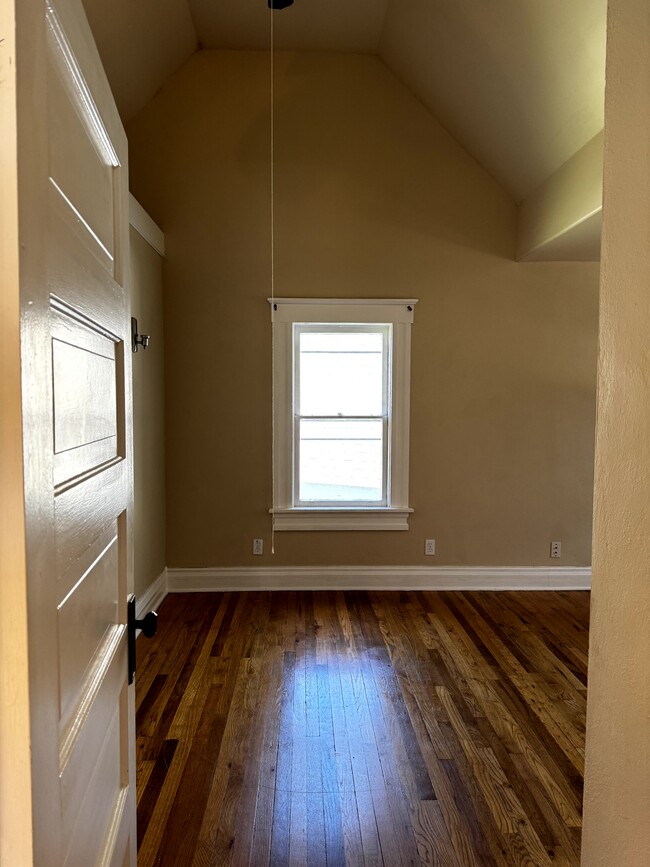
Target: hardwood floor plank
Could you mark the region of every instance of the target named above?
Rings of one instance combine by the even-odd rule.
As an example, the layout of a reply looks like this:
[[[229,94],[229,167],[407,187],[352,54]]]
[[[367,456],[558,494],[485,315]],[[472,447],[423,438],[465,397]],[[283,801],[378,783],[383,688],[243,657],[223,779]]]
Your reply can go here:
[[[247,693],[258,693],[260,673],[258,663],[248,657],[236,655],[233,660],[228,660],[224,668],[220,667],[218,659],[210,654],[216,637],[214,631],[205,643],[208,648],[210,667],[214,669],[211,680],[215,687],[220,688],[216,712],[225,716],[226,721],[210,789],[206,802],[198,837],[193,867],[204,867],[217,863],[230,863],[236,838],[234,813],[240,809],[240,795],[243,789],[246,769],[257,770],[256,757],[250,746],[249,733],[261,730],[253,724],[256,706],[254,701],[247,701]],[[239,636],[239,647],[243,649],[246,636],[242,629]],[[246,758],[251,753],[251,762],[247,763]],[[247,826],[243,825],[241,830],[245,834]]]
[[[409,817],[408,791],[417,792],[417,782],[413,773],[410,760],[403,743],[400,724],[392,714],[389,694],[372,661],[363,674],[373,732],[373,740],[366,748],[366,759],[373,798],[377,795],[375,810],[382,852],[386,853],[392,846],[395,837],[399,855],[395,863],[418,864],[417,849],[413,827]],[[390,822],[391,831],[390,840],[384,830],[386,821]],[[377,650],[371,650],[367,656],[371,657]],[[425,794],[432,792],[430,784]],[[419,796],[414,793],[414,804]],[[392,725],[386,722],[387,718],[392,720]],[[382,817],[376,812],[380,809]]]
[[[557,805],[564,820],[571,825],[580,825],[580,817],[573,803],[573,799],[569,787],[563,787],[561,778],[555,767],[551,773],[543,762],[546,752],[537,744],[537,749],[532,749],[520,727],[499,698],[492,681],[482,681],[470,679],[469,684],[484,710],[488,725],[481,726],[481,719],[477,723],[483,734],[490,737],[493,744],[502,744],[504,748],[502,765],[509,762],[508,755],[521,753],[537,777],[542,781],[550,796]]]
[[[260,721],[262,730],[262,746],[258,763],[260,768],[250,861],[251,864],[267,864],[269,860],[272,834],[272,821],[277,779],[276,771],[284,655],[282,644],[282,632],[283,614],[280,603],[280,595],[273,593],[267,629],[266,649],[263,654],[266,669],[262,683],[267,684],[263,694],[265,699],[261,704],[264,716]]]
[[[480,594],[474,594],[472,598],[474,606],[480,619],[477,621],[481,636],[500,663],[504,677],[518,692],[529,709],[533,711],[547,731],[546,737],[551,737],[559,746],[580,774],[584,774],[584,757],[580,755],[578,741],[580,736],[575,733],[565,732],[556,718],[556,713],[547,697],[541,693],[530,674],[511,651],[511,647],[515,646],[485,609],[491,603]]]
[[[144,823],[138,857],[140,865],[158,864],[164,855],[160,853],[161,843],[193,743],[194,736],[202,717],[203,707],[211,688],[211,668],[207,664],[209,657],[209,647],[217,626],[221,600],[216,597],[201,604],[201,600],[194,600],[192,627],[190,634],[195,636],[191,647],[185,648],[177,664],[170,660],[169,677],[174,684],[174,689],[169,693],[156,730],[150,739],[147,749],[149,753],[157,754],[161,738],[169,736],[177,745],[156,804],[148,822]],[[179,625],[172,620],[164,626],[166,630],[176,629]]]
[[[195,601],[190,620],[181,622],[178,632],[178,637],[161,672],[167,678],[149,715],[138,730],[139,735],[152,734],[145,750],[144,758],[156,758],[163,740],[174,735],[168,734],[182,700],[191,702],[191,698],[185,694],[193,674],[195,683],[201,682],[201,675],[195,671],[197,663],[202,654],[205,658],[204,643],[211,630],[213,621],[219,609],[219,601],[207,599],[205,603],[205,610],[198,609],[199,601]]]
[[[515,755],[511,757],[513,763],[517,768],[521,778],[525,781],[526,785],[552,833],[551,843],[546,849],[554,864],[567,864],[573,867],[579,867],[579,837],[576,845],[575,828],[570,827],[562,818],[557,808],[557,804],[549,797],[548,790],[530,770],[530,766],[521,756]]]
[[[264,744],[264,716],[267,712],[267,702],[263,700],[268,680],[273,670],[273,658],[266,653],[267,643],[267,628],[271,615],[271,601],[268,594],[259,594],[251,601],[256,610],[250,613],[251,632],[243,648],[243,653],[248,653],[247,666],[247,681],[244,697],[245,718],[239,721],[242,734],[242,747],[245,752],[243,779],[238,790],[240,795],[232,823],[236,835],[232,853],[232,864],[242,867],[251,863],[251,852],[257,805],[257,797],[262,769],[262,752]]]
[[[448,759],[442,759],[441,764],[444,769],[452,791],[458,815],[462,816],[463,824],[468,826],[471,843],[471,847],[469,856],[478,867],[500,867],[504,865],[505,851],[500,841],[496,841],[496,830],[493,826],[482,821],[476,807],[477,800],[473,783],[465,773],[461,773],[458,768],[459,762]],[[445,821],[450,831],[450,836],[454,839],[449,823]],[[463,867],[466,862],[462,861]],[[456,851],[461,852],[457,847]]]
[[[556,606],[545,604],[538,594],[531,600],[531,605],[525,609],[518,601],[516,595],[509,595],[504,601],[526,624],[529,629],[546,643],[559,658],[566,658],[566,666],[573,670],[585,689],[588,664],[588,632],[578,620],[569,616],[569,613]]]
[[[351,783],[359,826],[363,856],[366,864],[378,865],[383,863],[381,859],[381,850],[373,804],[370,795],[370,783],[365,758],[365,751],[358,711],[361,698],[355,688],[361,679],[357,671],[358,661],[356,656],[348,645],[339,662],[339,673],[343,706],[343,717],[340,724],[346,729],[352,779]]]
[[[159,633],[151,642],[137,641],[139,671],[136,679],[139,867],[212,867],[216,865],[298,867],[394,867],[423,864],[444,867],[579,867],[588,631],[588,593],[286,591],[253,593],[181,594],[168,597],[160,607]]]
[[[137,670],[136,711],[146,696],[153,680],[166,662],[178,635],[176,630],[160,628],[155,636],[150,639],[136,641],[136,666]],[[174,606],[174,621],[180,624],[191,618],[191,604],[195,601],[190,594],[185,594]],[[159,610],[165,618],[164,612],[170,610],[170,601],[164,600]]]
[[[286,864],[289,858],[290,838],[290,822],[292,779],[293,735],[293,695],[295,679],[295,653],[285,650],[283,657],[283,671],[281,693],[279,730],[276,767],[276,788],[273,812],[270,864]]]
[[[416,834],[420,862],[425,865],[440,865],[440,867],[465,867],[465,862],[459,861],[459,856],[455,850],[443,818],[440,804],[435,801],[426,801],[418,804],[418,818]]]
[[[521,776],[518,766],[504,744],[499,738],[487,720],[478,720],[477,725],[482,736],[495,757],[524,813],[544,848],[547,852],[555,846],[555,840],[552,831],[528,787],[525,779]]]
[[[494,689],[506,708],[511,710],[531,748],[557,782],[565,782],[572,791],[573,801],[577,810],[581,803],[583,787],[583,777],[570,760],[537,713],[528,705],[525,699],[511,683],[505,680],[494,685]],[[546,760],[546,756],[550,756],[550,760]]]
[[[211,656],[219,657],[223,655],[224,647],[228,633],[231,627],[237,606],[241,603],[243,598],[233,593],[226,593],[225,598],[227,605],[217,633],[210,651]]]
[[[136,793],[137,803],[139,806],[146,790],[148,782],[155,767],[155,762],[151,760],[145,760],[143,761],[138,761],[136,766],[137,784],[137,791]]]
[[[505,708],[506,717],[516,722],[516,729],[512,729],[513,735],[517,737],[521,751],[528,746],[527,755],[533,763],[544,766],[547,771],[546,777],[556,782],[565,793],[569,790],[569,801],[579,806],[582,795],[582,787],[581,776],[573,767],[564,752],[553,738],[544,723],[526,702],[509,679],[507,670],[502,670],[500,679],[493,684],[490,691],[491,697],[486,707],[491,707],[492,697],[499,706]],[[467,598],[463,598],[460,603],[467,615],[475,623],[478,630],[485,630],[486,626],[482,621],[480,615]],[[575,809],[570,815],[565,817],[569,822],[576,818]],[[492,640],[487,629],[486,641]],[[570,789],[578,796],[571,797]],[[521,730],[521,738],[517,734],[517,730]]]
[[[148,729],[154,730],[157,721],[154,715],[153,709],[167,683],[168,675],[164,674],[156,674],[153,678],[136,711],[136,727],[142,738]]]
[[[178,745],[178,741],[173,740],[163,742],[163,749],[153,765],[146,782],[139,783],[143,790],[138,800],[138,848],[140,849],[153,812],[159,800],[161,791],[168,771]]]
[[[569,687],[575,689],[582,689],[584,684],[576,678],[564,664],[529,627],[530,618],[522,618],[518,610],[512,608],[507,597],[499,607],[499,615],[496,619],[500,626],[523,651],[527,654],[528,658],[534,660],[534,672],[541,673],[547,676],[566,680]]]
[[[191,867],[204,812],[211,786],[225,726],[225,716],[215,713],[220,687],[211,686],[202,709],[199,722],[191,740],[191,746],[160,843],[158,856],[155,863],[162,867]]]
[[[345,659],[347,649],[344,634],[337,616],[337,603],[335,594],[329,598],[329,609],[331,617],[331,641],[327,651],[327,669],[332,722],[332,739],[331,747],[336,767],[336,788],[327,797],[337,797],[339,808],[342,851],[328,845],[328,864],[330,856],[342,865],[365,865],[363,838],[360,823],[353,765],[351,740],[346,718],[344,689],[341,674],[341,659]],[[325,811],[327,816],[328,806],[326,802]],[[367,799],[367,791],[362,798]]]
[[[497,828],[503,835],[516,833],[521,822],[525,820],[525,815],[502,769],[491,751],[478,737],[478,732],[469,728],[462,718],[451,697],[444,687],[439,687],[438,692],[460,744],[467,759]]]
[[[321,767],[321,782],[323,794],[323,807],[325,827],[325,839],[327,864],[343,865],[345,862],[340,801],[339,797],[340,789],[334,738],[334,728],[328,666],[324,664],[317,667],[320,726],[319,751]]]

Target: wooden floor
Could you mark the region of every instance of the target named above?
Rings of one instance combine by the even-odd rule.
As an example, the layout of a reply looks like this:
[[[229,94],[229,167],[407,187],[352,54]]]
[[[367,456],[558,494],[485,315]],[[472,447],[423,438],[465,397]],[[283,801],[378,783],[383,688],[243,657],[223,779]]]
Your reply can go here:
[[[159,610],[159,635],[150,641],[138,639],[137,713],[139,867],[232,865],[441,865],[445,867],[493,867],[497,865],[579,865],[589,605],[588,593],[254,592],[169,595]]]

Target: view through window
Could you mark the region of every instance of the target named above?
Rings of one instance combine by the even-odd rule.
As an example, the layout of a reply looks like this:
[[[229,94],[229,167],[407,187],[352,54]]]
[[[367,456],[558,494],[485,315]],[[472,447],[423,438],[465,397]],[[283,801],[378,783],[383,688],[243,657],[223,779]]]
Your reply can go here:
[[[300,505],[325,504],[385,505],[388,500],[387,477],[390,407],[389,379],[391,334],[391,324],[323,326],[295,323],[294,354],[296,475],[295,502]]]

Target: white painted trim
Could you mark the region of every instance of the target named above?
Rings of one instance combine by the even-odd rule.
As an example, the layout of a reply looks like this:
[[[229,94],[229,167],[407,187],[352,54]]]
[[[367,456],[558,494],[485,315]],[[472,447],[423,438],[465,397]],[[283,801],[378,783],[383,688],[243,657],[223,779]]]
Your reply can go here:
[[[158,578],[148,587],[144,594],[139,597],[136,602],[136,618],[141,619],[148,611],[157,609],[168,593],[168,570],[165,568]]]
[[[408,519],[413,509],[383,508],[361,508],[355,509],[323,509],[307,508],[285,509],[272,509],[274,531],[280,531],[408,531]]]
[[[152,247],[160,256],[164,257],[165,253],[164,235],[162,231],[131,193],[129,195],[129,218],[130,224]]]
[[[234,567],[167,570],[167,592],[189,592],[251,590],[438,590],[589,590],[591,586],[591,567],[424,567],[416,566],[366,567],[350,566],[346,567]]]
[[[267,298],[271,308],[272,323],[313,322],[342,323],[387,323],[412,325],[414,316],[414,309],[418,299],[369,299],[341,298],[318,299],[314,298]]]

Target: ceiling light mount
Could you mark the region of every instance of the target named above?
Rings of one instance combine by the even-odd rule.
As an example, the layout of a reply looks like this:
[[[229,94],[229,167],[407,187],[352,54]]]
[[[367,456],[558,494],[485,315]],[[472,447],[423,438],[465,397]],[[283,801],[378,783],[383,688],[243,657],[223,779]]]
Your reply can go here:
[[[293,5],[294,0],[268,0],[268,7],[273,10],[281,10]]]

